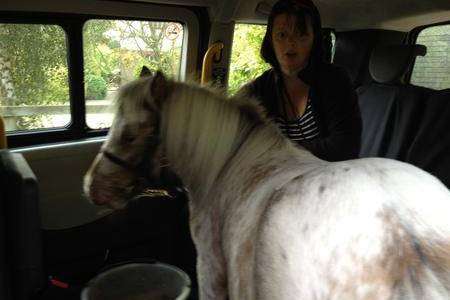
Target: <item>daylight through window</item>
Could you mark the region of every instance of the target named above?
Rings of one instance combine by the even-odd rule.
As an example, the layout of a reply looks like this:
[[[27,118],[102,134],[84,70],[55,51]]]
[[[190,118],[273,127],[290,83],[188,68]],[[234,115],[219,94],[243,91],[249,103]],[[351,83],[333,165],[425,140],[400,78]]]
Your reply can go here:
[[[62,127],[70,124],[70,112],[66,40],[65,31],[58,25],[20,24],[0,24],[0,115],[4,118],[6,131],[10,132]]]
[[[181,51],[184,31],[182,24],[173,22],[161,22],[126,20],[90,20],[85,24],[83,33],[84,43],[84,75],[87,116],[86,121],[90,128],[97,129],[110,127],[113,116],[113,101],[118,88],[137,77],[143,65],[153,70],[160,70],[170,77],[178,79],[181,65]]]

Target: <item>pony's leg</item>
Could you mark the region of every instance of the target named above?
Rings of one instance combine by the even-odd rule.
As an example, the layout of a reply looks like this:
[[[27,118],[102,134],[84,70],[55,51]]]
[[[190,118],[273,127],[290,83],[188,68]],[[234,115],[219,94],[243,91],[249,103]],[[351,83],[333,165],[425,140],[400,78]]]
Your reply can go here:
[[[223,300],[227,299],[227,279],[225,262],[220,244],[220,240],[219,227],[217,221],[219,219],[200,213],[191,207],[190,218],[190,224],[191,234],[196,248],[197,256],[197,274],[199,294],[199,299],[204,300]]]
[[[227,300],[227,284],[225,271],[223,267],[219,265],[217,259],[211,259],[211,255],[201,255],[199,254],[197,258],[197,271],[199,294],[199,299],[204,300]]]

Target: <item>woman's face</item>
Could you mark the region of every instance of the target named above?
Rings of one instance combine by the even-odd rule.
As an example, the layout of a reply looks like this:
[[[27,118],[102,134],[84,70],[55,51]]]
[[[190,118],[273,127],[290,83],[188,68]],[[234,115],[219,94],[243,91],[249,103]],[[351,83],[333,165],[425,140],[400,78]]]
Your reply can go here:
[[[272,42],[276,57],[283,73],[289,76],[294,76],[307,65],[311,52],[314,39],[313,31],[310,18],[306,18],[306,31],[301,35],[297,25],[297,18],[294,16],[286,14],[280,14],[275,17],[273,25],[272,36]]]

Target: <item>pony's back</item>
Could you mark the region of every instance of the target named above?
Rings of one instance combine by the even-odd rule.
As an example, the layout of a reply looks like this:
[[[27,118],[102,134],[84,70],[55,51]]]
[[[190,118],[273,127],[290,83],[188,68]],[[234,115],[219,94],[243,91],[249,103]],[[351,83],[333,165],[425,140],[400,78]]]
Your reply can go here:
[[[362,159],[346,162],[334,163],[314,171],[286,185],[265,214],[266,218],[261,225],[256,262],[257,299],[450,299],[450,223],[447,218],[450,211],[450,195],[447,189],[435,178],[413,166],[385,159]]]

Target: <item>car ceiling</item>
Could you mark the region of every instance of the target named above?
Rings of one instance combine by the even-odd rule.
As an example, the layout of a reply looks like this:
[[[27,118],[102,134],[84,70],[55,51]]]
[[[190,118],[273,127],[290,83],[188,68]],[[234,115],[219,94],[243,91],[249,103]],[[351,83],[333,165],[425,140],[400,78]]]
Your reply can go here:
[[[320,11],[322,16],[323,26],[334,28],[338,30],[350,30],[376,28],[389,29],[403,31],[408,31],[418,26],[441,22],[450,21],[450,0],[314,0]],[[132,1],[173,4],[178,5],[189,5],[207,7],[210,13],[212,20],[220,22],[227,22],[232,21],[254,23],[265,23],[267,17],[267,13],[276,0],[267,0],[263,1],[259,0],[127,0]]]

